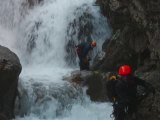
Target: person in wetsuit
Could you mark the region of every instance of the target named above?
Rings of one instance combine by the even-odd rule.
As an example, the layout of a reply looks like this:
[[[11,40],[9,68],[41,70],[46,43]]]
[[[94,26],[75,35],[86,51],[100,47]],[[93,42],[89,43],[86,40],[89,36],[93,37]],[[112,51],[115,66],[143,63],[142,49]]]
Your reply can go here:
[[[119,77],[116,81],[118,82],[115,85],[115,90],[116,94],[115,99],[113,106],[114,111],[113,113],[115,120],[128,120],[128,118],[125,117],[131,117],[136,110],[137,109],[138,101],[137,87],[140,86],[144,88],[146,92],[152,92],[154,93],[155,91],[151,84],[150,84],[139,78],[134,76],[131,74],[132,72],[131,66],[127,65],[121,65],[118,72],[119,76]],[[129,120],[131,120],[131,118],[129,118]]]
[[[95,46],[96,48],[96,41],[92,40],[94,41],[88,42],[83,42],[76,46],[76,50],[79,60],[80,71],[81,70],[89,70],[89,64],[90,58],[87,58],[87,56],[90,50],[91,51]]]

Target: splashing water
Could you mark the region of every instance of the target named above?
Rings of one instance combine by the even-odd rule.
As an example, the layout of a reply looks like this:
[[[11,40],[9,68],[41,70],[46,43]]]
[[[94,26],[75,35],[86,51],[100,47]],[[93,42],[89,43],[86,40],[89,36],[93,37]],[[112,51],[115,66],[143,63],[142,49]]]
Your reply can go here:
[[[110,120],[111,107],[106,103],[95,103],[90,101],[88,97],[85,93],[83,89],[78,87],[74,87],[68,83],[62,80],[62,77],[75,69],[68,66],[65,58],[69,53],[66,52],[66,48],[69,41],[72,40],[76,45],[81,34],[79,23],[82,25],[82,29],[86,24],[91,24],[91,27],[89,35],[92,39],[96,39],[98,43],[98,47],[94,52],[96,53],[101,50],[102,45],[104,40],[110,35],[110,31],[106,23],[106,19],[101,15],[98,6],[94,6],[95,0],[44,0],[41,4],[34,6],[31,10],[26,0],[0,0],[0,44],[9,48],[17,54],[20,58],[23,68],[22,72],[20,76],[19,84],[20,98],[17,100],[19,104],[16,104],[16,120],[85,120]],[[80,20],[85,13],[90,16],[87,20],[88,21]],[[74,27],[69,26],[74,24]]]

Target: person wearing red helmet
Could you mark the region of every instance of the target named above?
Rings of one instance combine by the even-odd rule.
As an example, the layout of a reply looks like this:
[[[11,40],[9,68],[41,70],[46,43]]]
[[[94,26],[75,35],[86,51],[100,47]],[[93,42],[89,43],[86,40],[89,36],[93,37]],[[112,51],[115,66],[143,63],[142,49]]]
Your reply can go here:
[[[127,65],[123,65],[119,67],[118,73],[119,77],[116,81],[117,81],[114,87],[116,93],[115,100],[113,106],[113,114],[115,118],[115,120],[128,120],[128,118],[126,118],[126,116],[129,117],[130,120],[132,119],[131,117],[136,110],[136,107],[138,103],[138,97],[137,86],[141,86],[147,91],[151,91],[154,93],[155,91],[151,84],[148,83],[141,79],[137,77],[133,76],[132,71],[132,70],[131,66]],[[147,92],[146,91],[146,96],[147,94]]]
[[[89,70],[89,63],[90,59],[87,58],[87,56],[90,50],[91,51],[95,46],[96,48],[96,42],[97,41],[93,40],[90,42],[83,42],[76,46],[76,50],[78,57],[80,61],[79,63],[80,67],[80,70]]]

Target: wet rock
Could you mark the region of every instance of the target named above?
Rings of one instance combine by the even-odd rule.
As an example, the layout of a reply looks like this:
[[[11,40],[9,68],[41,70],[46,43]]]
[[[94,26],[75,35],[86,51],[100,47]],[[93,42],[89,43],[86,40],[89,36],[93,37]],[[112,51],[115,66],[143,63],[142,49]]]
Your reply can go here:
[[[72,83],[82,84],[80,83],[84,80],[81,78],[81,71],[77,70],[70,73],[72,74],[64,76],[63,75],[63,80],[65,80],[71,83],[74,82]]]
[[[98,69],[100,65],[104,62],[105,56],[105,52],[99,52],[95,57],[91,66],[90,67],[91,70]]]
[[[7,117],[5,118],[9,118],[9,119],[14,117],[14,104],[17,93],[17,87],[19,76],[20,73],[22,68],[20,63],[19,59],[16,54],[11,51],[7,48],[2,46],[0,46],[0,98],[0,114],[2,114],[1,116],[3,115]]]
[[[106,92],[105,85],[105,81],[102,76],[101,74],[95,73],[93,75],[89,76],[88,77],[85,84],[88,86],[87,94],[89,95],[91,100],[96,101],[105,101],[106,99]]]
[[[38,4],[44,0],[27,0],[30,6],[34,6],[34,5]]]
[[[152,120],[157,120],[159,119],[160,105],[160,91],[159,93],[160,89],[159,90],[160,86],[160,81],[159,83],[160,77],[160,71],[154,70],[145,72],[143,71],[138,70],[137,69],[136,74],[139,76],[143,79],[147,81],[148,82],[153,85],[153,86],[156,90],[156,93],[154,94],[150,93],[147,98],[142,101],[141,102],[138,106],[137,112],[136,115],[136,120],[140,120],[144,119],[149,120],[154,119]]]
[[[160,97],[160,93],[158,92],[154,95],[155,96],[151,95],[144,100],[143,100],[141,104],[139,105],[138,110],[136,114],[137,118],[137,120],[141,120],[145,118],[147,120],[152,120],[150,119],[154,120],[158,120],[159,118],[160,106],[159,108],[160,104],[160,100],[159,102]]]
[[[128,0],[130,1],[122,0],[97,0],[97,4],[101,5],[102,13],[107,16],[111,25],[113,29],[113,34],[111,38],[106,40],[106,41],[103,46],[103,50],[105,51],[106,55],[100,67],[103,70],[116,70],[118,66],[125,63],[133,66],[135,70],[140,67],[145,67],[147,68],[153,66],[151,70],[155,69],[159,69],[160,63],[160,44],[159,40],[160,36],[160,15],[159,17],[160,10],[160,6],[159,8],[160,3],[159,1],[149,0],[151,1],[141,0]]]
[[[88,95],[89,95],[91,100],[96,101],[104,101],[108,98],[106,98],[106,93],[105,82],[106,82],[104,78],[104,74],[97,71],[73,71],[70,76],[66,77],[64,77],[64,80],[66,80],[70,82],[74,85],[81,85],[79,86],[83,87],[87,86],[87,91],[86,91]]]

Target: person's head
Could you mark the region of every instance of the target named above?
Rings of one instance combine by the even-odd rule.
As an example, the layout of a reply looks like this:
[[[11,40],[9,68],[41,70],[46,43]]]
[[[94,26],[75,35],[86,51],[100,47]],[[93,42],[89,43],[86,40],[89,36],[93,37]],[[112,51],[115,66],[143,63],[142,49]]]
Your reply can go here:
[[[121,76],[128,76],[132,74],[132,70],[131,66],[127,65],[123,65],[119,67],[118,74]]]
[[[92,40],[91,45],[92,48],[96,47],[96,41],[94,40]]]
[[[131,66],[127,65],[123,65],[119,67],[118,74],[122,80],[128,80],[128,79],[131,75],[132,74],[132,70]]]

